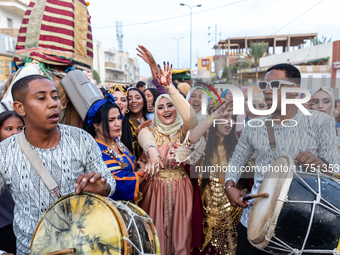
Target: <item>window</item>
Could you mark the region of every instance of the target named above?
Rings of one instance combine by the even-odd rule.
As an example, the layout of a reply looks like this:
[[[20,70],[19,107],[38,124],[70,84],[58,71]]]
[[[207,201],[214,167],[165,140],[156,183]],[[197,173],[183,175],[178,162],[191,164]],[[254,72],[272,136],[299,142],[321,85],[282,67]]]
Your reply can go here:
[[[210,61],[208,60],[210,59],[202,59],[202,67],[206,67]]]
[[[13,26],[13,20],[9,18],[7,18],[7,24],[8,28],[12,28]]]

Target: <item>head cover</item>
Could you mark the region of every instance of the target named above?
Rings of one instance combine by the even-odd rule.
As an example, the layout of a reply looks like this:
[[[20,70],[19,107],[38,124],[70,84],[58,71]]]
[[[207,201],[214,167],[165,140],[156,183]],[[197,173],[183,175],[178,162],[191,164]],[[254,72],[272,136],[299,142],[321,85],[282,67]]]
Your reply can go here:
[[[117,85],[113,85],[108,91],[108,93],[113,94],[116,90],[117,92],[117,90],[121,92],[126,96],[127,96],[127,89],[121,85],[119,84],[115,84]]]
[[[93,120],[100,107],[104,104],[108,102],[114,105],[118,108],[120,115],[121,119],[123,119],[123,116],[118,106],[116,105],[114,97],[109,93],[108,92],[106,100],[105,98],[95,103],[89,110],[87,114],[88,120],[87,119],[88,126],[91,126],[93,124]]]
[[[221,98],[225,98],[225,96],[227,93],[229,89],[225,89],[227,90],[224,90],[221,96]]]
[[[159,118],[157,113],[154,114],[154,121],[153,125],[156,126],[159,132],[165,135],[169,135],[170,138],[173,138],[175,135],[181,128],[182,119],[178,111],[176,109],[177,115],[175,121],[171,124],[167,125],[162,123],[160,119]],[[170,100],[173,104],[173,102],[169,95],[167,94],[161,94],[157,99],[155,103],[155,109],[159,109],[158,108],[159,101],[163,98],[166,98]]]
[[[189,84],[187,83],[180,83],[179,82],[178,87],[185,96],[187,95],[191,88]]]
[[[327,87],[323,86],[322,85],[319,89],[312,94],[311,98],[313,98],[315,94],[319,92],[319,91],[323,91],[329,95],[331,101],[332,107],[332,109],[330,113],[331,118],[335,121],[335,116],[334,118],[333,112],[335,108],[334,109],[335,105],[335,100],[334,95],[331,89]]]
[[[208,94],[203,90],[201,89],[205,89],[203,87],[199,86],[195,86],[194,88],[190,89],[190,90],[187,95],[186,97],[186,101],[190,102],[189,101],[191,96],[194,91],[198,89],[203,91],[203,93]],[[196,113],[198,122],[199,123],[206,119],[207,117],[206,115],[202,115],[201,111],[200,111]]]

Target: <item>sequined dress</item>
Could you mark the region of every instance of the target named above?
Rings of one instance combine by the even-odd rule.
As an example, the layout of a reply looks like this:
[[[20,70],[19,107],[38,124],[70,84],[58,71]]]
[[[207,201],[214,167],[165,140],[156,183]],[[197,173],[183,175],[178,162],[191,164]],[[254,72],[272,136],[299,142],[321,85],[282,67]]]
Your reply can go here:
[[[242,212],[241,208],[237,207],[232,207],[224,191],[224,177],[225,173],[223,172],[218,172],[210,173],[210,177],[209,184],[204,189],[203,194],[201,194],[204,215],[203,226],[203,241],[201,249],[199,251],[196,247],[191,254],[218,255],[222,254],[225,255],[236,255],[237,233],[237,228]],[[219,139],[218,140],[218,145],[216,150],[212,159],[212,165],[227,166],[227,159],[223,141],[224,137]],[[201,177],[199,180],[199,186],[203,182]],[[204,163],[204,155],[202,161]]]

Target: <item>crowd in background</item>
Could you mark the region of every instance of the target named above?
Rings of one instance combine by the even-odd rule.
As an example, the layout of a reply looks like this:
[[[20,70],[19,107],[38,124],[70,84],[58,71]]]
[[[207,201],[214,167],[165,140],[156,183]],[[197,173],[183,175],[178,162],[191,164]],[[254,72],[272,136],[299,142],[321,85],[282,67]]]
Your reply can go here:
[[[151,54],[144,46],[138,46],[139,56],[149,65],[153,78],[152,82],[153,86],[147,87],[144,82],[138,82],[135,87],[127,88],[121,85],[114,85],[103,93],[106,98],[93,102],[81,127],[94,138],[102,154],[102,159],[116,182],[116,189],[111,198],[115,200],[127,200],[135,202],[151,217],[156,227],[160,242],[162,254],[236,254],[237,248],[238,225],[242,214],[242,208],[232,206],[225,191],[226,173],[199,173],[195,176],[190,176],[190,166],[227,165],[232,157],[242,132],[243,125],[231,125],[232,121],[239,123],[246,123],[252,119],[262,117],[254,114],[249,110],[248,101],[252,100],[253,107],[258,110],[266,110],[272,106],[266,89],[262,90],[255,86],[241,88],[245,97],[244,105],[245,115],[233,116],[232,94],[230,90],[220,91],[222,106],[218,98],[208,97],[207,115],[202,114],[202,95],[206,92],[199,87],[185,82],[173,81],[171,75],[172,67],[164,63],[163,67],[158,66]],[[7,188],[0,198],[0,236],[7,235],[6,241],[0,238],[0,249],[15,253],[15,239],[12,228],[14,203]],[[333,93],[329,88],[322,87],[312,94],[312,99],[304,106],[309,109],[323,112],[331,117],[335,127],[340,127],[340,117]],[[23,131],[24,121],[15,111],[0,113],[0,141]],[[251,192],[255,177],[246,177],[237,182],[236,187],[245,195]],[[213,120],[218,118],[227,120],[224,125],[213,126]],[[254,165],[257,156],[255,152],[245,164]],[[303,94],[296,93],[291,96],[303,99]],[[248,99],[248,91],[251,87],[253,97]],[[286,71],[285,66],[274,69]]]

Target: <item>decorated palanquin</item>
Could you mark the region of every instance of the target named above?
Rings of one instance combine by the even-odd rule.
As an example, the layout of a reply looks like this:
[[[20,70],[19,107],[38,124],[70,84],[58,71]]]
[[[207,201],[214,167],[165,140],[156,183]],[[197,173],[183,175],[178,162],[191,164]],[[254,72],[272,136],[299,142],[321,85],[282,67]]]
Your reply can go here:
[[[46,64],[68,67],[78,64],[85,66],[90,69],[93,62],[93,48],[91,27],[90,18],[85,0],[31,0],[27,10],[23,18],[18,38],[15,55],[15,61],[16,67],[24,64],[27,59],[34,59]]]
[[[63,111],[61,122],[67,124],[75,126],[81,126],[82,121],[77,112],[68,98],[60,82],[69,71],[76,69],[82,69],[91,82],[96,83],[91,79],[92,73],[91,73],[93,62],[93,45],[90,18],[87,8],[88,3],[83,0],[31,0],[22,21],[15,52],[14,63],[17,71],[9,77],[6,84],[1,102],[2,110],[11,110],[13,101],[10,89],[16,80],[28,75],[35,74],[40,74],[49,78],[55,85],[59,93]]]

